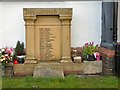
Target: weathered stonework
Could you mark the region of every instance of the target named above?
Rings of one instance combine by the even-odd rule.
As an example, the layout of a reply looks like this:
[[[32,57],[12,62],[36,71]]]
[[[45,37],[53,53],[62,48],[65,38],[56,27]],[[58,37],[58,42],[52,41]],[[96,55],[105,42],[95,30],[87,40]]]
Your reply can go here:
[[[70,20],[72,16],[72,9],[70,8],[24,8],[23,11],[24,18],[26,15],[26,17],[33,16],[31,17],[35,16],[36,18],[36,15],[59,15],[61,17],[63,16],[68,18],[64,18],[67,19],[69,18]]]
[[[100,47],[99,47],[98,51],[100,52],[102,56],[109,58],[113,58],[115,55],[115,50],[111,50],[106,48]]]
[[[24,8],[23,10],[23,14],[25,22],[26,30],[26,59],[25,63],[36,63],[40,61],[47,61],[51,60],[63,61],[67,61],[71,62],[72,60],[71,61],[70,44],[70,34],[71,22],[70,24],[72,17],[72,9],[70,8]],[[46,43],[47,41],[47,45]]]
[[[63,68],[61,64],[59,63],[47,63],[49,62],[46,63],[42,62],[44,63],[40,63],[35,66],[34,72],[33,76],[36,77],[59,77],[64,78]]]
[[[114,58],[111,58],[103,57],[102,64],[102,71],[104,75],[112,75],[114,72]]]
[[[84,61],[84,68],[83,73],[86,74],[101,74],[102,72],[102,61]]]
[[[115,63],[114,65],[115,59],[115,50],[111,50],[106,48],[100,47],[98,50],[102,56],[102,71],[104,75],[110,75],[114,73],[114,71]]]

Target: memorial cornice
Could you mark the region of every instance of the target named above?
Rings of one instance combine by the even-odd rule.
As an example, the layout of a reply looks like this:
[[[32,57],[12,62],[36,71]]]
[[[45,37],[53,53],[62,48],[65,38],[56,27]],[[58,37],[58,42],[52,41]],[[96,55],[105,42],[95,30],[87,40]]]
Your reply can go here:
[[[24,8],[23,11],[24,19],[32,19],[36,18],[37,15],[59,15],[60,17],[60,19],[70,19],[71,21],[72,17],[72,8]]]

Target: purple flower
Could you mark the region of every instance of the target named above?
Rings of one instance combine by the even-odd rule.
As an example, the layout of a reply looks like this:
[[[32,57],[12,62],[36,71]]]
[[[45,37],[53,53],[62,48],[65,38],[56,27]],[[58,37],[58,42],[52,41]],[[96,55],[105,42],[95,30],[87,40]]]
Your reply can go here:
[[[89,43],[85,43],[85,47],[88,47]]]
[[[94,42],[90,42],[90,46],[93,46],[94,44]]]
[[[85,45],[88,45],[88,43],[85,43]]]
[[[94,45],[94,42],[92,42],[92,45]]]

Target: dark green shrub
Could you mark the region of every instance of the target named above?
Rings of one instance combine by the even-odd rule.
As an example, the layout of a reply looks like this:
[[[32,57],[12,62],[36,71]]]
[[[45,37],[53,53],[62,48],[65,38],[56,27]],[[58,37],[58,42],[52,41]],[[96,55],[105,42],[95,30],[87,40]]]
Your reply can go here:
[[[19,56],[22,55],[24,55],[24,43],[22,42],[21,44],[20,41],[17,41],[16,47],[15,50],[15,54]]]

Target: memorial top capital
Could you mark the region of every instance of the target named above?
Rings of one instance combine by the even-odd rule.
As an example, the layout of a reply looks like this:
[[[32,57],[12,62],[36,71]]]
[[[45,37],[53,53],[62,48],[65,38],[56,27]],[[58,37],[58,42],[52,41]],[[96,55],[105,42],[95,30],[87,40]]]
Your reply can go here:
[[[28,19],[29,16],[29,20],[31,18],[32,20],[32,17],[36,17],[38,15],[60,15],[58,16],[63,17],[67,19],[72,19],[72,8],[24,8],[23,11],[24,19]]]

